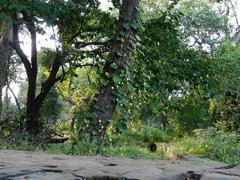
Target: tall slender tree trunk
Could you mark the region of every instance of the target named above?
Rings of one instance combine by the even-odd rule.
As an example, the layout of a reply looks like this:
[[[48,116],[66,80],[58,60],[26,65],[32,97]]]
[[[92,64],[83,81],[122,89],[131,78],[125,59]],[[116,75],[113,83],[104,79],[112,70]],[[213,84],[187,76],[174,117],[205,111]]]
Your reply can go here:
[[[139,0],[123,0],[122,5],[120,11],[118,23],[114,41],[113,41],[109,57],[110,55],[111,62],[107,62],[103,70],[103,74],[111,74],[113,78],[115,76],[120,76],[122,70],[124,70],[126,65],[128,61],[131,57],[131,39],[136,33],[136,28],[133,28],[137,21],[137,16],[138,10]],[[111,121],[112,117],[116,104],[115,97],[113,91],[115,84],[112,78],[107,78],[109,82],[107,85],[101,85],[98,96],[97,95],[96,103],[93,105],[92,110],[94,114],[97,121],[101,123],[100,129],[100,133],[98,137],[98,145],[100,149],[102,143],[108,127]]]
[[[2,88],[6,85],[7,79],[8,70],[9,66],[9,62],[11,51],[10,44],[9,44],[11,37],[11,35],[12,33],[10,24],[0,24],[0,119],[1,121],[2,113]]]
[[[2,86],[0,89],[0,122],[2,119],[2,103],[3,105],[2,100]]]

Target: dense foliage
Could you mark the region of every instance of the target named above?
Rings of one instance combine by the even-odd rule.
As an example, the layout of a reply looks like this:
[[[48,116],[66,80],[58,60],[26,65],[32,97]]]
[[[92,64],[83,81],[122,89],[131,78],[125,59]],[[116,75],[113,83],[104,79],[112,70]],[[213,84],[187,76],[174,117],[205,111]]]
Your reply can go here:
[[[73,154],[89,154],[100,153],[110,155],[116,155],[146,157],[166,157],[164,148],[166,143],[176,147],[181,151],[197,154],[231,163],[240,163],[240,149],[239,145],[240,125],[240,89],[239,85],[240,67],[239,27],[236,11],[233,5],[234,1],[185,0],[179,1],[175,0],[145,1],[132,0],[130,4],[127,0],[120,1],[112,0],[108,9],[102,9],[101,5],[104,1],[91,0],[25,1],[21,0],[13,1],[0,1],[0,35],[9,32],[9,25],[13,31],[9,43],[11,47],[11,58],[4,61],[9,63],[7,72],[6,91],[2,91],[3,85],[1,87],[3,108],[0,108],[0,148],[19,148],[25,150],[40,148],[53,152],[61,152]],[[50,48],[37,40],[43,37],[54,44]],[[20,92],[12,91],[11,83],[20,88]],[[28,40],[31,45],[30,50],[23,47]],[[0,48],[4,49],[4,44],[0,44]],[[57,140],[60,144],[51,144]],[[65,143],[59,141],[64,138]]]

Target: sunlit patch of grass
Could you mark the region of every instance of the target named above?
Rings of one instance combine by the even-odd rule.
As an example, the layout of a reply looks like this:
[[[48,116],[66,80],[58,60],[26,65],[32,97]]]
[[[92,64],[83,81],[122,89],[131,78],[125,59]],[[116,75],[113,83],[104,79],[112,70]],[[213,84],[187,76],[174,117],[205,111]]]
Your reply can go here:
[[[136,145],[134,144],[122,144],[118,146],[113,146],[107,147],[103,149],[103,155],[114,156],[128,157],[135,158],[139,158],[162,159],[165,157],[163,152],[162,149],[157,149],[157,151],[156,152],[152,152],[147,148],[147,144],[145,147]]]
[[[176,146],[183,152],[209,158],[215,160],[219,160],[227,163],[234,164],[240,164],[240,135],[237,133],[232,132],[230,133],[225,133],[213,128],[209,128],[211,129],[202,130],[198,132],[197,132],[192,136],[187,136],[178,141],[175,145]]]

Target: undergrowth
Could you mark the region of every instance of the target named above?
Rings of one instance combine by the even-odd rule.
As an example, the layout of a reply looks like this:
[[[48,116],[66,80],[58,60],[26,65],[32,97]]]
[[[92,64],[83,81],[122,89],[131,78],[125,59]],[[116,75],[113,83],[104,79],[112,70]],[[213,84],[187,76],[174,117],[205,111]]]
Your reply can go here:
[[[240,135],[239,133],[231,132],[224,132],[219,130],[215,128],[209,128],[207,129],[203,129],[195,130],[193,135],[191,136],[186,136],[178,141],[175,145],[176,146],[180,149],[180,151],[185,153],[197,155],[208,158],[213,160],[217,160],[225,162],[231,164],[240,164]]]
[[[168,159],[169,155],[164,151],[163,146],[165,144],[171,144],[172,147],[178,149],[181,153],[197,155],[197,156],[209,158],[209,159],[222,161],[231,164],[240,164],[240,134],[232,132],[223,132],[216,128],[200,129],[196,130],[190,135],[185,135],[184,137],[174,141],[167,131],[161,131],[160,129],[153,127],[146,127],[136,131],[129,131],[122,133],[113,133],[108,135],[102,147],[100,155],[109,156],[116,156],[136,158],[159,159]],[[86,141],[74,143],[74,147],[71,140],[64,143],[56,144],[51,144],[43,142],[38,144],[29,142],[23,137],[18,135],[10,137],[0,138],[0,149],[9,149],[27,151],[44,151],[52,153],[56,153],[76,155],[96,155],[97,148],[96,143],[90,143]],[[151,151],[147,145],[154,143],[157,147],[156,151]]]

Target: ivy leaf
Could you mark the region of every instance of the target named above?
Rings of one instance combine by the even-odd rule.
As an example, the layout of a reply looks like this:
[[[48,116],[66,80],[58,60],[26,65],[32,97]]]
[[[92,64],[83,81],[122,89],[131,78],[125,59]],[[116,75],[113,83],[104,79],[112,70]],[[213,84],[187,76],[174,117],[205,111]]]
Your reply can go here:
[[[130,72],[128,66],[126,66],[125,68],[126,70],[126,74],[129,81],[131,78]]]
[[[123,26],[126,30],[129,30],[130,29],[130,25],[128,23],[124,23]]]
[[[119,121],[119,123],[118,121],[116,125],[118,129],[123,131],[127,130],[127,126],[126,123],[125,123],[121,121]]]
[[[119,76],[115,75],[114,74],[113,79],[114,83],[117,83],[121,82],[121,78]]]
[[[101,79],[100,83],[101,81],[101,85],[102,83],[105,87],[109,82],[109,81],[105,79]]]
[[[135,37],[137,41],[141,41],[141,38],[137,35],[135,35]]]
[[[117,55],[121,57],[122,56],[122,52],[119,50],[117,50]]]
[[[111,66],[113,69],[117,69],[117,67],[116,63],[112,63]]]
[[[139,29],[140,25],[139,27],[139,24],[135,23],[134,24],[130,24],[131,27],[135,30]]]

